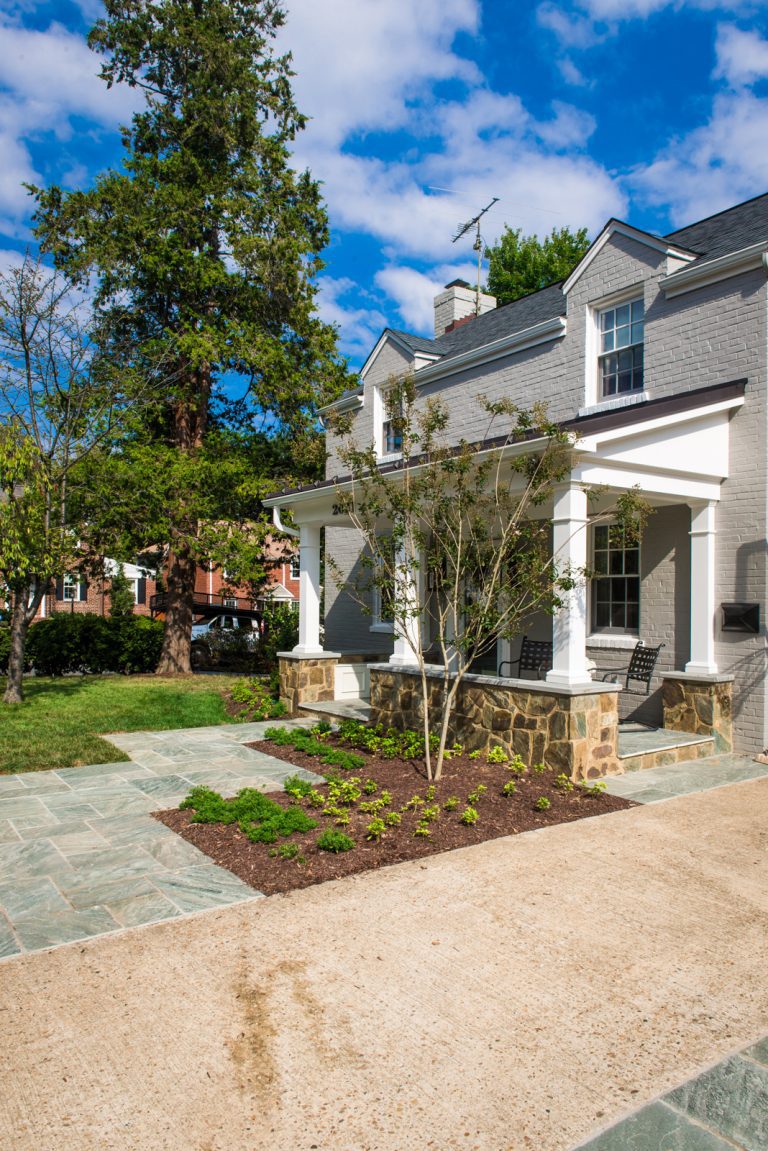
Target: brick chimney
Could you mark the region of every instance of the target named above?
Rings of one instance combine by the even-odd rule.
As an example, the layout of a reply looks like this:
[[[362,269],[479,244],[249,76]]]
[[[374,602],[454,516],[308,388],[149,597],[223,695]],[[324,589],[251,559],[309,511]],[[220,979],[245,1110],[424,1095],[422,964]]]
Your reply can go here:
[[[448,284],[442,292],[434,298],[435,324],[435,339],[452,330],[459,324],[475,318],[476,298],[476,290],[463,280],[457,279]],[[480,315],[484,314],[497,306],[495,297],[480,292]]]

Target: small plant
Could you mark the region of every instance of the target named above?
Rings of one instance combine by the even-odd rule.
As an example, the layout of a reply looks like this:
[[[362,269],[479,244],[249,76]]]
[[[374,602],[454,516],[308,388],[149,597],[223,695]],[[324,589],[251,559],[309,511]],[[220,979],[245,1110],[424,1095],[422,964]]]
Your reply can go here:
[[[427,802],[433,802],[436,797],[436,786],[433,784],[426,789],[425,798]]]
[[[508,763],[509,757],[502,747],[498,745],[496,745],[487,752],[487,762],[490,764],[495,764]]]
[[[468,795],[467,800],[468,804],[475,806],[481,799],[487,790],[486,785],[479,785]]]
[[[227,825],[237,823],[241,831],[251,842],[271,844],[282,838],[288,838],[293,832],[305,832],[317,828],[317,822],[310,818],[296,803],[285,808],[271,800],[256,788],[244,788],[233,799],[226,799],[210,788],[196,786],[182,803],[180,809],[193,809],[192,823],[219,823]]]
[[[482,754],[480,749],[476,749],[468,754],[468,758],[474,761],[480,758]]]
[[[306,798],[308,806],[315,808],[322,808],[325,804],[325,799],[321,793],[314,789],[311,789]]]
[[[362,786],[362,789],[365,794],[370,795],[375,794],[378,790],[378,785],[375,780],[369,778],[365,780]]]
[[[433,806],[424,806],[421,813],[421,822],[428,824],[438,819],[440,814],[440,809],[438,804]]]
[[[460,822],[467,826],[475,825],[479,819],[479,814],[475,808],[471,806],[467,806],[462,813],[460,817]]]
[[[356,777],[352,777],[348,779],[334,779],[329,782],[329,798],[337,804],[344,806],[349,806],[355,803],[360,797],[362,793],[359,786],[360,780]]]
[[[301,854],[299,846],[294,843],[285,843],[269,850],[269,856],[273,858],[279,858],[285,861],[295,860],[298,863],[302,864],[306,862],[305,857]]]
[[[457,809],[459,805],[459,801],[458,797],[454,796],[450,796],[443,805],[445,811],[451,812]]]
[[[545,811],[551,809],[551,801],[545,796],[541,796],[536,800],[535,805],[536,810],[541,811]]]
[[[384,816],[384,821],[387,826],[396,826],[401,823],[402,817],[399,812],[391,811]]]
[[[343,811],[340,815],[335,818],[334,822],[335,826],[344,827],[349,825],[350,821],[350,816],[348,811]]]
[[[348,836],[342,832],[338,832],[327,829],[318,838],[316,842],[318,849],[334,853],[343,853],[353,849],[356,846],[354,841]]]
[[[375,800],[361,802],[359,805],[359,811],[364,814],[371,814],[375,815],[387,806],[387,801],[382,796]]]
[[[517,789],[517,786],[514,780],[509,780],[503,785],[502,790],[502,796],[509,797],[515,794]]]
[[[596,798],[603,794],[606,790],[607,785],[604,781],[599,780],[591,785],[585,782],[581,782],[579,785],[585,795]]]
[[[446,747],[444,753],[444,759],[449,760],[464,753],[464,748],[460,743],[456,743],[450,747]]]
[[[527,767],[522,758],[519,754],[515,754],[512,758],[508,765],[508,770],[514,774],[520,776],[526,773]]]
[[[311,735],[317,738],[322,739],[326,738],[332,731],[332,725],[326,721],[319,721],[309,729]]]
[[[329,802],[322,811],[323,815],[335,818],[337,818],[345,814],[344,809]]]
[[[574,785],[569,776],[565,773],[561,773],[554,779],[554,787],[565,792],[572,792],[574,789]]]
[[[419,794],[415,795],[404,805],[403,810],[415,810],[419,807],[424,805],[424,800]]]
[[[366,830],[366,839],[375,842],[379,842],[386,830],[386,825],[383,819],[379,818],[375,818],[368,823]]]
[[[242,708],[235,718],[237,722],[257,722],[286,715],[287,709],[279,699],[273,698],[268,684],[264,680],[255,678],[248,678],[235,683],[230,691],[230,697],[234,703],[241,704]]]
[[[420,821],[417,825],[414,831],[414,837],[430,837],[432,833],[429,824],[422,821]]]
[[[536,774],[542,774],[548,771],[547,766],[543,763],[538,763],[532,767],[532,771]]]
[[[296,799],[308,798],[312,793],[314,789],[311,783],[297,775],[292,775],[285,780],[283,786],[284,792]]]

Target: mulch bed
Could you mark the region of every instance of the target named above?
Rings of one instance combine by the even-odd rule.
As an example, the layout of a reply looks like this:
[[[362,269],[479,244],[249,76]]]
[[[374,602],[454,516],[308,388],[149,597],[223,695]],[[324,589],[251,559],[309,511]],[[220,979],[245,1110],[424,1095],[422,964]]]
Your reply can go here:
[[[349,807],[350,825],[335,829],[333,817],[322,815],[322,810],[305,809],[319,824],[311,833],[291,835],[291,841],[299,846],[304,863],[269,856],[270,846],[251,843],[235,824],[228,825],[191,823],[192,811],[169,810],[154,813],[156,818],[245,882],[267,895],[303,888],[337,878],[502,837],[637,806],[630,801],[603,793],[597,796],[584,794],[579,787],[568,793],[554,787],[555,772],[531,773],[516,779],[517,792],[508,798],[501,794],[503,785],[513,777],[505,765],[491,764],[462,755],[444,763],[443,777],[436,785],[436,796],[428,805],[440,804],[440,816],[431,826],[430,838],[414,837],[419,811],[403,811],[401,825],[388,828],[379,843],[366,841],[366,826],[374,816]],[[343,775],[375,780],[380,791],[387,790],[393,795],[389,810],[399,810],[416,794],[423,798],[429,785],[423,760],[384,759],[361,751],[366,766]],[[318,760],[292,749],[261,741],[246,745],[320,775]],[[327,828],[343,832],[356,842],[355,849],[339,855],[316,848],[317,837]],[[467,795],[480,783],[488,789],[475,806],[480,816],[477,824],[466,826],[458,820],[467,803]],[[443,811],[443,804],[451,795],[460,799],[455,811]],[[269,798],[287,807],[291,799],[283,793],[270,793]],[[552,806],[543,812],[536,809],[535,803],[543,795]],[[376,800],[377,794],[361,796],[362,801]],[[318,785],[317,790],[325,795],[328,785]]]

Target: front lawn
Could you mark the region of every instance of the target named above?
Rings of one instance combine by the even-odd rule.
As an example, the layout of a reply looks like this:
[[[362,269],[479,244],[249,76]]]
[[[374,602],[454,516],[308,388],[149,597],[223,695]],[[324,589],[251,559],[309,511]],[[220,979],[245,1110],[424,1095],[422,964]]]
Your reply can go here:
[[[35,771],[95,763],[125,761],[129,757],[99,735],[103,733],[142,730],[162,730],[232,723],[222,695],[240,676],[194,676],[177,679],[148,676],[98,676],[28,679],[24,683],[25,702],[19,706],[0,705],[0,773]]]

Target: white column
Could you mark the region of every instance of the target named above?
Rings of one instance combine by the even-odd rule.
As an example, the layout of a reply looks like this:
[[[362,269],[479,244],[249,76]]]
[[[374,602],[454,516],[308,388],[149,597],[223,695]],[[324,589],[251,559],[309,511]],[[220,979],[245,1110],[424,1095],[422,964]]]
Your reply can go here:
[[[715,657],[716,568],[716,504],[713,500],[691,506],[691,632],[690,659],[685,668],[686,672],[705,674],[716,674],[718,669]]]
[[[553,524],[553,549],[557,571],[570,568],[576,576],[576,586],[564,595],[564,607],[553,617],[553,665],[546,678],[549,683],[565,685],[580,685],[591,682],[586,663],[587,584],[585,579],[577,574],[587,567],[587,496],[584,490],[569,482],[555,488]]]
[[[421,603],[419,595],[419,571],[404,547],[397,552],[395,559],[395,577],[394,596],[396,607],[396,615],[403,615],[403,606],[406,611],[405,619],[395,620],[394,649],[389,662],[398,666],[414,666],[417,662],[417,653],[420,649],[421,621]]]
[[[320,526],[309,524],[300,524],[300,592],[299,615],[299,642],[293,649],[294,653],[308,655],[321,654],[323,650],[320,640],[320,597],[321,593]]]

